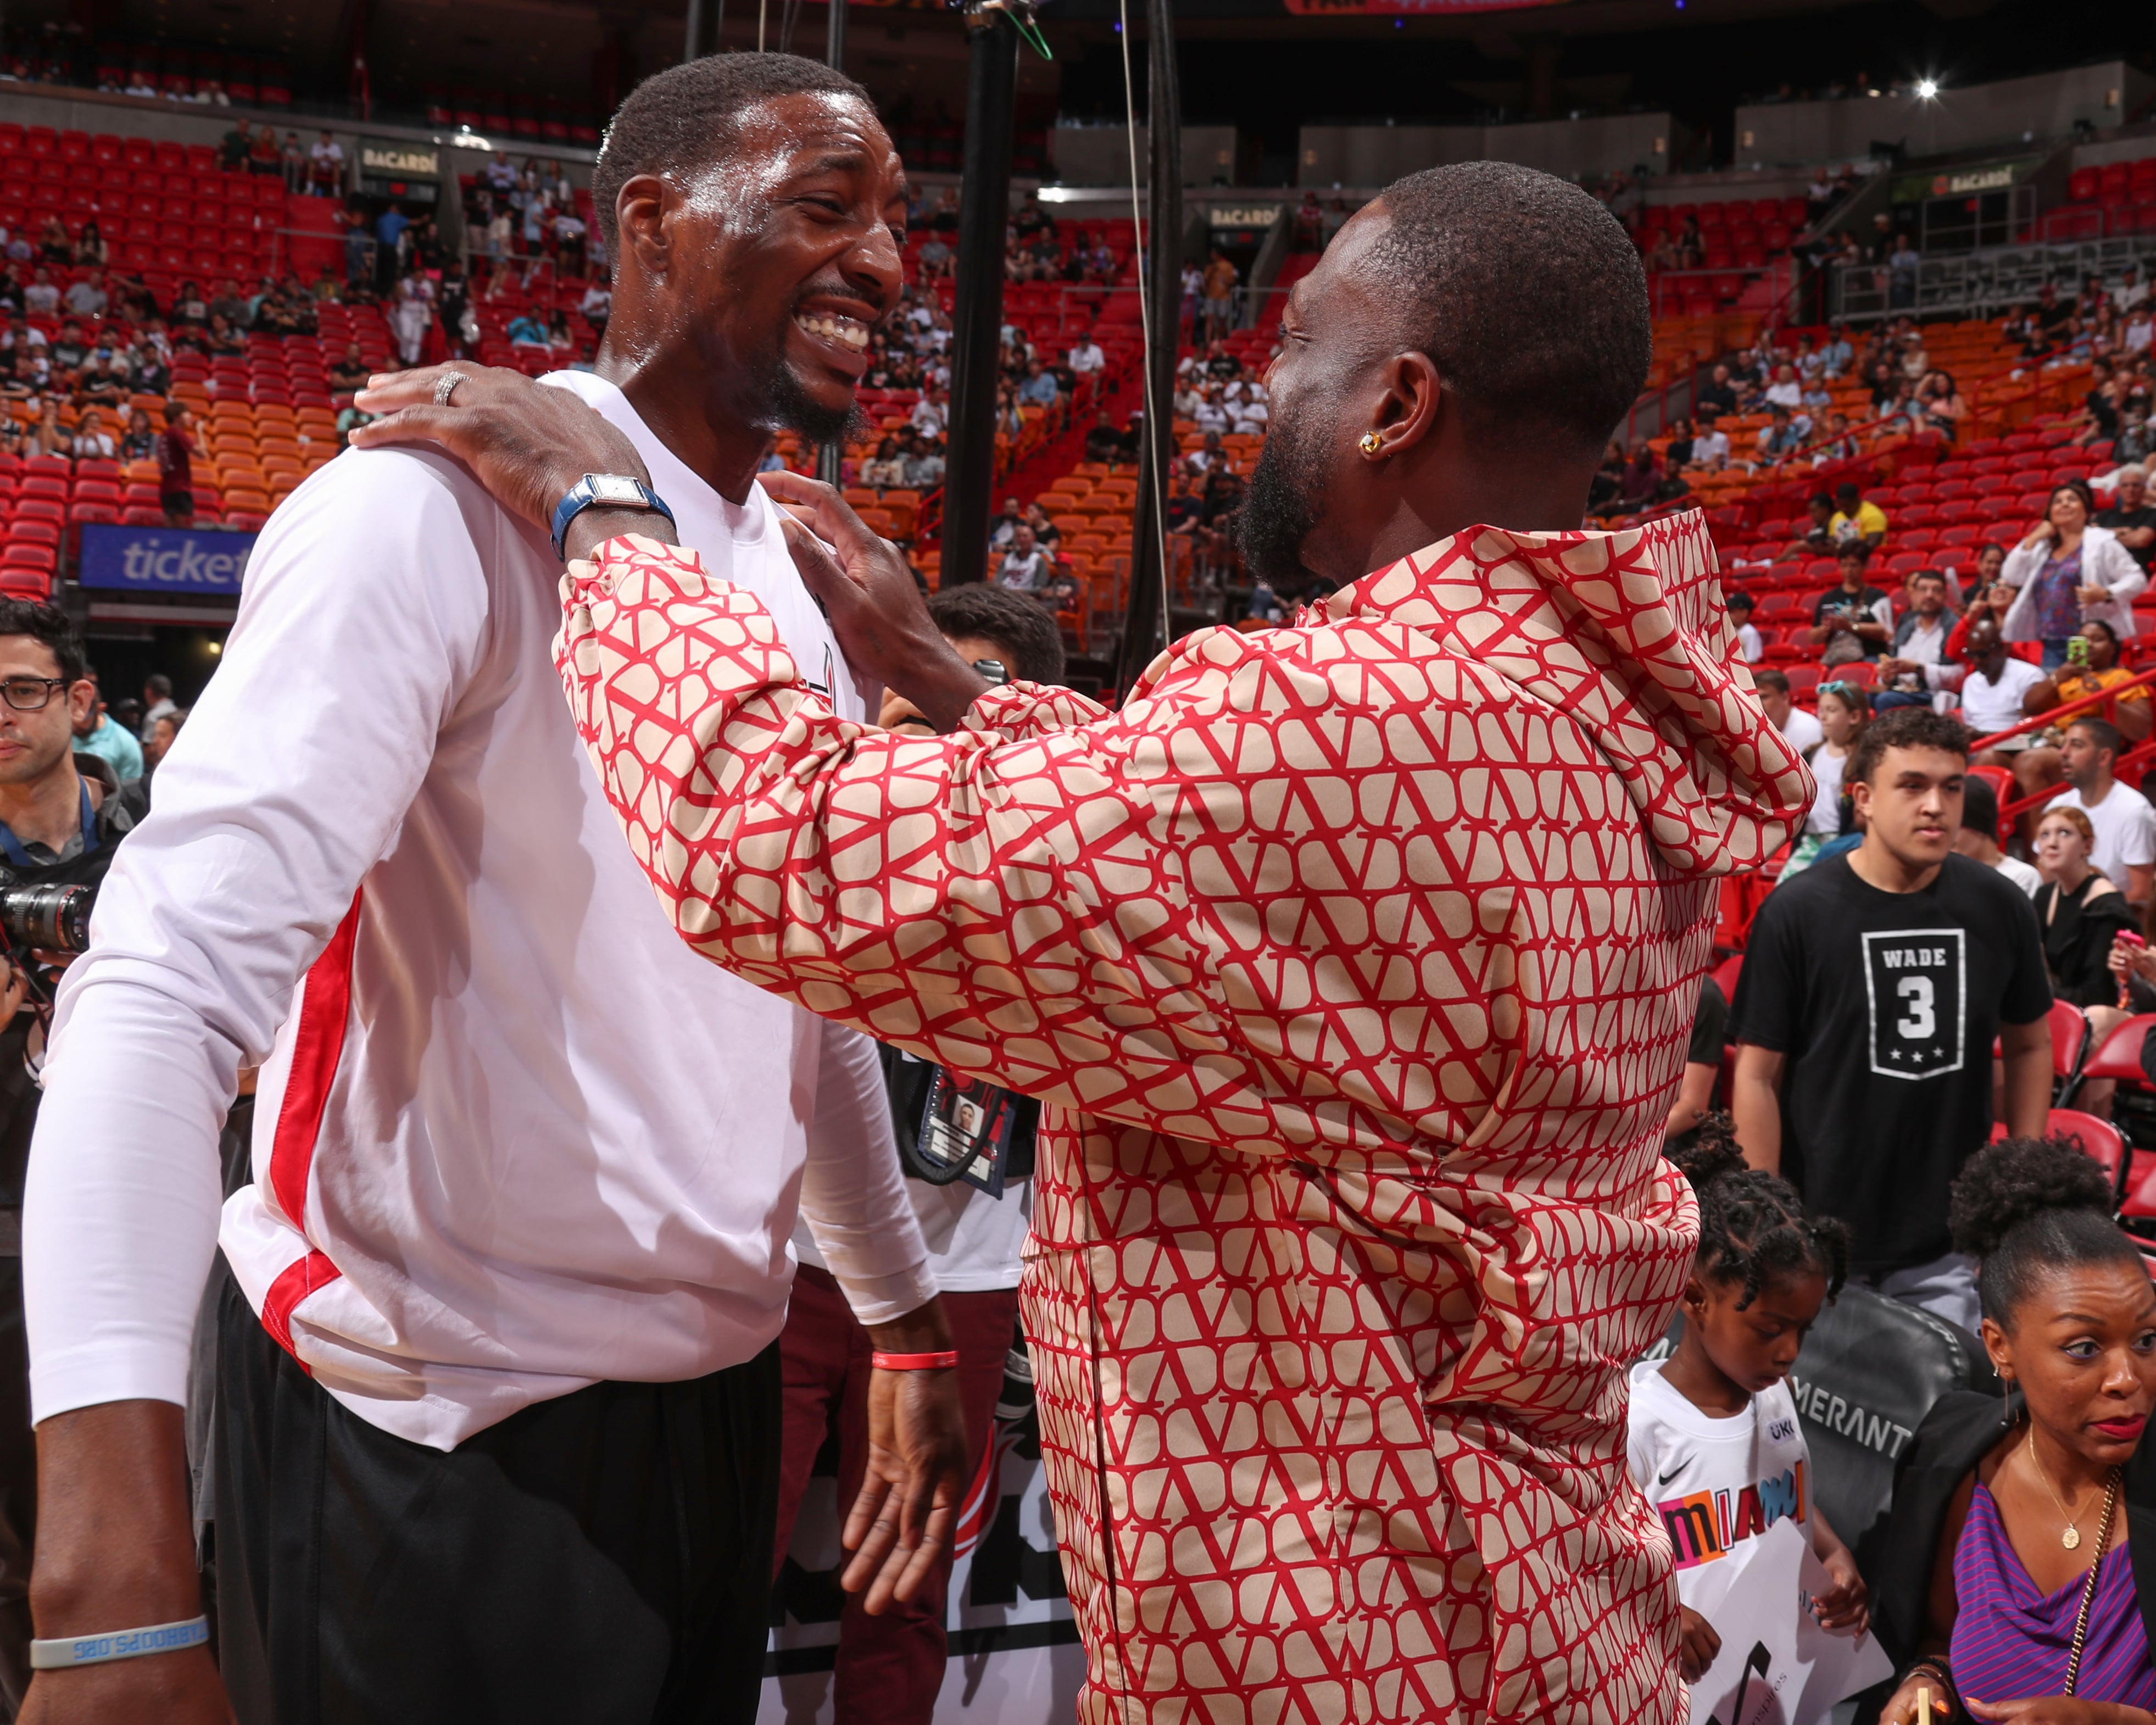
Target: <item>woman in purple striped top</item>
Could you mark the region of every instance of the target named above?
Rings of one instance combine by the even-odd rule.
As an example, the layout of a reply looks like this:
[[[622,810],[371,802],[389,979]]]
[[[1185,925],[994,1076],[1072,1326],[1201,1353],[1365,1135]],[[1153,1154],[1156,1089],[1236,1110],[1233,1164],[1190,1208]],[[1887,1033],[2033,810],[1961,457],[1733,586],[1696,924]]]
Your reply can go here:
[[[1882,1725],[1936,1725],[1946,1717],[2030,1725],[2156,1725],[2156,1661],[2152,1661],[2148,1583],[2137,1586],[2135,1569],[2156,1563],[2156,1517],[2128,1476],[2156,1395],[2156,1289],[2134,1245],[2114,1224],[2107,1176],[2075,1146],[2018,1139],[1989,1147],[1973,1158],[1953,1189],[1950,1219],[1956,1246],[1979,1257],[1984,1342],[1995,1367],[2021,1398],[1951,1495],[1938,1539],[1919,1654],[1881,1716]],[[1933,1698],[1933,1717],[1918,1718],[1922,1691]]]

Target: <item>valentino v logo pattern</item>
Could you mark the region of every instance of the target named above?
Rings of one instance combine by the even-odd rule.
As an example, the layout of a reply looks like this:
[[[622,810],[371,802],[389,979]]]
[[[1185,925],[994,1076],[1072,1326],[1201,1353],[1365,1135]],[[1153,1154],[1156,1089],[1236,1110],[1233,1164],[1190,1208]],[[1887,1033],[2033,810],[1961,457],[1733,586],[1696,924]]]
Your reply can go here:
[[[618,540],[567,577],[559,663],[578,721],[630,844],[685,939],[718,964],[873,1036],[1043,1099],[1035,1223],[1024,1297],[1068,1584],[1089,1653],[1086,1722],[1665,1722],[1681,1717],[1670,1541],[1624,1466],[1625,1368],[1661,1331],[1697,1246],[1696,1210],[1658,1151],[1709,948],[1718,872],[1763,860],[1810,806],[1810,775],[1760,714],[1722,615],[1705,526],[1696,514],[1620,534],[1462,534],[1364,578],[1286,630],[1192,635],[1151,666],[1120,711],[1024,684],[991,690],[950,737],[909,738],[842,721],[809,690],[754,596],[707,578],[691,552]]]

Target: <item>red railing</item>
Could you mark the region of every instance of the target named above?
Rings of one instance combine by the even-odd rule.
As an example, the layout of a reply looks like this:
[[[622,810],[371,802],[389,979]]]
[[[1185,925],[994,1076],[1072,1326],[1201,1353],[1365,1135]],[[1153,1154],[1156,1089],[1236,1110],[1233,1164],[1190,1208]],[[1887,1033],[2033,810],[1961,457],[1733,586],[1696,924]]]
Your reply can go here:
[[[2108,708],[2112,721],[2116,722],[2116,703],[2127,691],[2138,688],[2156,691],[2156,667],[2152,667],[2098,692],[2062,703],[2006,729],[1974,741],[1971,752],[1979,754],[2015,737],[2031,734],[2097,708]],[[2049,803],[2067,788],[2062,784],[2004,804],[1999,810],[2003,830],[2022,814]],[[2156,762],[2156,734],[2126,750],[2114,762],[2114,773],[2123,778],[2128,768]]]

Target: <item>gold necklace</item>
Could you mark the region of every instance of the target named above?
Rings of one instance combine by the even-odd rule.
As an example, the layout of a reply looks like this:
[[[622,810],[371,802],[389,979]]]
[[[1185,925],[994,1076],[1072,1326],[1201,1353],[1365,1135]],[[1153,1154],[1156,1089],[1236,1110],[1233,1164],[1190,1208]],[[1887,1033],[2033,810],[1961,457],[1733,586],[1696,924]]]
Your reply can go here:
[[[2033,1425],[2024,1445],[2033,1468],[2057,1506],[2067,1525],[2061,1536],[2061,1543],[2065,1549],[2071,1551],[2077,1548],[2082,1539],[2075,1520],[2042,1467],[2035,1451]]]

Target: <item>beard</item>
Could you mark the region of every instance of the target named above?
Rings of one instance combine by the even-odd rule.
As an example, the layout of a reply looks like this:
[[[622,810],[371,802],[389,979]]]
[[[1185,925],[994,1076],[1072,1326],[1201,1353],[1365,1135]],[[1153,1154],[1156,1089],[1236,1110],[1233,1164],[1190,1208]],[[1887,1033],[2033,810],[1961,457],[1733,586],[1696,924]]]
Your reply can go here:
[[[843,408],[827,408],[813,398],[783,358],[775,355],[765,381],[764,393],[769,422],[776,429],[791,430],[818,445],[865,439],[873,429],[857,402],[850,399]]]
[[[1325,476],[1291,418],[1274,419],[1237,512],[1236,538],[1249,572],[1281,593],[1301,586],[1311,574],[1301,560],[1301,547],[1317,524]]]

